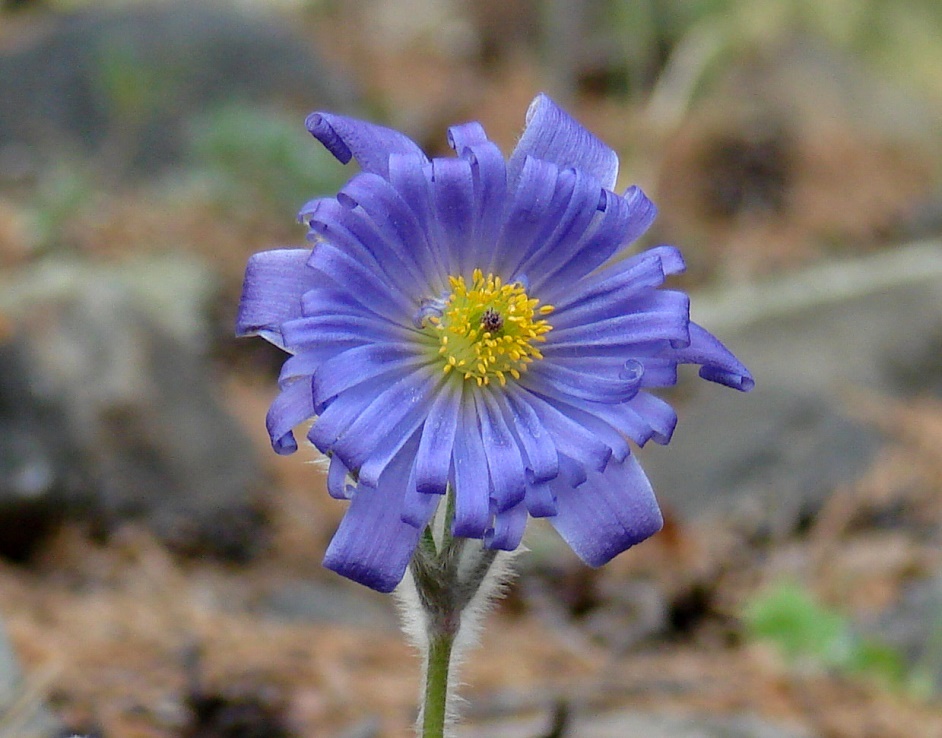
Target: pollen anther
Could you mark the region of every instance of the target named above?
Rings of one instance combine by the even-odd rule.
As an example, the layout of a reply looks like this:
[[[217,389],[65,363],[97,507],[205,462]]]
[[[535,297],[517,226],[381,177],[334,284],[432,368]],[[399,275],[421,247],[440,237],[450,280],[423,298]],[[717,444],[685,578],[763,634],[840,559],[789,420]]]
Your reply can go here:
[[[544,317],[553,311],[553,305],[539,305],[539,300],[528,296],[522,283],[504,283],[500,277],[474,269],[470,284],[461,276],[448,277],[451,292],[443,304],[440,317],[435,315],[427,320],[424,329],[438,337],[438,353],[443,359],[443,370],[446,374],[454,371],[465,379],[474,379],[478,386],[489,385],[494,378],[502,387],[507,381],[507,375],[517,380],[534,360],[542,359],[542,355],[534,344],[544,342],[552,327]]]

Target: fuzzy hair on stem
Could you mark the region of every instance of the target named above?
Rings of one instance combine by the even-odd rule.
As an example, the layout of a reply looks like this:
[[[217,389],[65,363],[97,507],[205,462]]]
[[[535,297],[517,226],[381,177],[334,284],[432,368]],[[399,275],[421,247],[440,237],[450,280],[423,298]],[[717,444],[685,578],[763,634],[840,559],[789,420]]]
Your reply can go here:
[[[417,723],[417,736],[423,738],[423,724],[428,696],[430,661],[433,644],[448,643],[450,647],[446,680],[444,737],[452,736],[458,710],[458,674],[465,653],[478,644],[483,618],[505,592],[513,577],[512,561],[518,551],[508,552],[484,548],[480,542],[451,537],[447,518],[451,513],[446,509],[438,514],[418,547],[405,577],[394,592],[404,632],[422,657],[421,699]]]

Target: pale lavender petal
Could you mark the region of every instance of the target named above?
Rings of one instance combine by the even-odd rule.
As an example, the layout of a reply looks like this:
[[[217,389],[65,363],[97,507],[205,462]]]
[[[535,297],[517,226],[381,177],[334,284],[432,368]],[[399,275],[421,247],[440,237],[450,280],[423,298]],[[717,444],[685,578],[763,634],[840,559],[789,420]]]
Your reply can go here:
[[[610,267],[601,270],[598,275],[581,281],[579,286],[562,299],[554,302],[555,310],[553,320],[554,325],[561,325],[585,322],[591,319],[591,315],[598,303],[620,303],[645,289],[659,287],[667,275],[683,272],[684,263],[676,249],[662,245],[625,259]]]
[[[314,416],[313,397],[310,382],[304,378],[300,378],[283,389],[272,403],[267,415],[266,424],[273,448],[278,454],[287,455],[297,450],[297,444],[291,430],[298,424]]]
[[[422,151],[410,138],[393,129],[340,115],[322,112],[316,112],[307,117],[306,127],[341,163],[346,164],[354,157],[362,169],[388,178],[388,162],[391,154],[403,154],[424,158]]]
[[[455,486],[455,516],[452,528],[454,535],[471,538],[483,538],[490,525],[489,495],[490,491],[486,454],[473,404],[465,403],[462,408],[453,451]]]
[[[402,459],[389,467],[376,488],[358,486],[344,517],[326,552],[323,563],[325,567],[380,592],[390,592],[400,583],[425,525],[414,526],[402,521],[403,498],[408,484],[410,455],[404,454]]]
[[[550,435],[556,447],[558,453],[566,455],[593,470],[600,471],[604,469],[612,453],[611,449],[583,427],[561,412],[550,403],[536,395],[514,387],[513,393],[517,398],[531,406]]]
[[[487,463],[491,484],[491,498],[495,504],[497,513],[501,513],[517,505],[523,500],[526,488],[526,480],[524,463],[516,440],[507,426],[496,402],[489,391],[481,387],[474,398],[481,427],[482,438],[486,451]]]
[[[581,487],[574,488],[557,479],[552,485],[557,498],[558,514],[548,519],[574,551],[586,564],[595,567],[605,564],[615,556],[657,532],[663,526],[663,520],[651,486],[633,455],[621,463],[611,462],[603,474],[592,473]]]
[[[332,455],[330,458],[327,477],[327,488],[329,495],[335,499],[350,500],[355,490],[355,486],[348,483],[350,471],[336,455]]]
[[[313,387],[315,398],[315,407],[319,409],[336,396],[359,383],[390,372],[403,373],[410,373],[429,361],[425,356],[417,355],[413,347],[399,343],[370,343],[341,352],[321,364],[313,376]]]
[[[679,349],[674,356],[679,363],[694,363],[702,365],[699,373],[701,377],[742,391],[750,391],[754,386],[754,380],[746,368],[717,338],[695,323],[690,322],[690,344],[685,348]]]
[[[614,151],[591,133],[545,95],[541,94],[534,99],[527,112],[525,129],[508,163],[511,182],[516,181],[523,166],[523,160],[528,156],[552,162],[561,168],[571,167],[584,171],[598,180],[602,187],[611,189],[615,186],[618,170],[618,158]]]
[[[567,202],[571,199],[576,179],[572,171],[562,171],[552,163],[530,158],[526,158],[515,188],[509,190],[510,201],[497,247],[494,253],[493,270],[508,279],[517,275],[517,268],[524,256],[539,244],[541,235],[551,233]]]
[[[512,551],[518,547],[522,539],[528,518],[528,511],[526,505],[522,502],[504,511],[498,511],[495,515],[493,528],[486,535],[484,541],[486,547],[499,550]]]
[[[446,383],[430,408],[422,433],[415,464],[415,482],[418,492],[425,494],[445,494],[451,468],[452,454],[457,430],[459,409],[462,398],[463,384],[453,383]]]
[[[570,259],[571,245],[584,242],[594,230],[596,224],[604,219],[599,207],[604,200],[602,190],[593,178],[578,170],[561,172],[560,178],[572,184],[568,201],[556,207],[556,217],[545,219],[544,228],[523,257],[520,264],[514,270],[515,274],[531,275],[535,293],[540,295],[539,288],[543,275],[551,274]]]
[[[416,414],[427,414],[435,388],[441,377],[423,369],[395,378],[384,390],[376,394],[372,402],[362,410],[356,419],[333,444],[331,450],[339,456],[349,468],[358,469],[369,459],[378,445],[390,434],[406,432],[412,428]],[[344,398],[346,392],[337,399]]]
[[[277,345],[283,346],[280,327],[284,321],[301,316],[301,295],[317,283],[317,274],[305,266],[311,253],[309,249],[283,249],[257,253],[250,257],[246,269],[236,325],[236,335],[243,336],[258,333]]]
[[[561,244],[559,252],[555,256],[555,265],[549,268],[533,280],[533,287],[550,303],[565,295],[573,283],[589,274],[604,263],[621,249],[628,246],[646,230],[656,217],[656,208],[638,188],[630,188],[623,198],[607,190],[603,191],[604,205],[599,223],[586,237],[567,244]]]
[[[548,517],[556,515],[558,511],[554,494],[550,483],[546,482],[539,483],[528,483],[525,499],[525,503],[529,513],[533,518],[542,517]]]
[[[555,477],[558,472],[558,457],[555,445],[549,433],[539,419],[536,413],[523,397],[517,399],[509,393],[502,393],[495,396],[495,400],[501,409],[508,427],[512,430],[526,458],[526,465],[533,482],[544,482]]]

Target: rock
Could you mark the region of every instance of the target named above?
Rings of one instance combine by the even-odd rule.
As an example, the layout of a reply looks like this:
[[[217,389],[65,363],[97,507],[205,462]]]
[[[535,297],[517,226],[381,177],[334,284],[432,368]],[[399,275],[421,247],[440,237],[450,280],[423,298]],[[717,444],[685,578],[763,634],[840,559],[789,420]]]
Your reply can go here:
[[[319,57],[309,40],[258,12],[241,12],[221,3],[180,3],[136,4],[122,8],[98,9],[44,16],[38,33],[23,34],[14,48],[0,51],[0,151],[28,151],[37,158],[75,149],[97,157],[122,173],[147,173],[178,160],[182,153],[185,120],[222,102],[240,101],[283,106],[299,102],[304,111],[317,106],[349,110],[357,96],[351,85]]]
[[[358,722],[338,734],[337,738],[380,738],[382,728],[380,720],[375,717],[369,717]]]
[[[41,402],[31,394],[28,381],[29,363],[22,346],[8,339],[0,343],[0,532],[0,555],[14,561],[27,560],[38,544],[55,528],[62,518],[61,500],[69,498],[90,486],[90,480],[83,477],[76,449],[70,445],[68,438],[57,432],[59,418],[54,404]]]
[[[57,722],[36,694],[25,687],[18,661],[13,651],[2,623],[0,623],[0,738],[51,738],[60,727]]]
[[[709,715],[680,716],[653,712],[649,713],[630,710],[601,714],[576,714],[564,734],[586,738],[623,738],[627,736],[643,736],[647,738],[812,738],[812,734],[798,726],[776,724],[754,715],[715,716]],[[470,726],[459,732],[460,738],[529,738],[548,734],[546,720],[514,720],[490,723],[486,727]]]
[[[293,580],[276,584],[255,609],[268,617],[291,622],[326,623],[343,624],[350,627],[383,628],[393,631],[397,629],[397,621],[388,598],[378,597],[360,587],[349,587],[344,583],[334,584],[310,580]]]
[[[903,592],[900,600],[871,621],[858,623],[864,635],[872,636],[901,654],[910,668],[912,676],[926,680],[934,694],[942,687],[942,662],[939,657],[939,644],[942,637],[942,577],[936,576],[911,583]]]
[[[644,463],[662,503],[686,520],[720,516],[777,537],[788,534],[813,517],[837,486],[855,479],[867,469],[883,438],[878,432],[848,415],[848,410],[840,400],[827,395],[762,385],[759,377],[756,390],[749,396],[701,396],[681,409],[679,426],[669,448],[645,450]]]
[[[853,414],[853,391],[866,391],[897,397],[942,390],[942,369],[937,358],[942,326],[942,244],[929,242],[888,251],[855,261],[818,267],[773,283],[725,291],[712,296],[693,296],[694,319],[711,329],[748,365],[756,380],[756,389],[748,396],[721,391],[702,382],[684,381],[679,409],[680,422],[669,449],[645,448],[643,462],[662,501],[683,519],[735,514],[779,532],[789,532],[818,510],[834,488],[864,473],[882,442],[880,434]]]
[[[121,268],[56,265],[19,274],[16,281],[0,287],[0,312],[10,316],[15,331],[11,360],[0,374],[9,386],[18,387],[11,411],[0,416],[19,431],[0,440],[1,458],[18,458],[13,470],[20,486],[8,489],[0,507],[17,507],[21,516],[41,512],[87,520],[106,533],[125,520],[142,520],[164,540],[178,549],[243,560],[263,543],[264,519],[260,499],[261,475],[250,441],[220,405],[211,366],[198,348],[205,328],[198,305],[210,279],[189,261],[134,262]],[[15,449],[33,448],[32,456],[17,456]],[[160,279],[156,283],[142,278],[147,272]],[[195,293],[180,295],[189,285]]]

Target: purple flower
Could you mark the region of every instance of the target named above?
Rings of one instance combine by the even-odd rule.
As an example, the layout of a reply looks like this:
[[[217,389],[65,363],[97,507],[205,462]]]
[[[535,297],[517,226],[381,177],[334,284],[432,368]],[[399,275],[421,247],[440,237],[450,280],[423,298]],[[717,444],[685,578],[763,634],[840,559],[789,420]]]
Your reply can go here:
[[[295,452],[294,426],[314,418],[307,438],[330,459],[327,484],[330,494],[351,504],[325,556],[325,566],[379,591],[390,591],[400,582],[421,533],[448,487],[455,492],[454,535],[482,539],[488,547],[511,550],[519,545],[528,517],[546,517],[586,564],[598,566],[659,530],[663,520],[650,485],[628,444],[668,443],[677,419],[673,408],[647,390],[676,384],[678,363],[699,363],[701,377],[744,391],[754,386],[749,372],[715,337],[689,319],[687,294],[659,288],[666,276],[684,270],[681,254],[669,245],[629,255],[629,247],[652,223],[657,209],[636,186],[616,195],[617,155],[542,94],[531,105],[522,137],[508,161],[475,122],[449,128],[448,141],[457,157],[428,159],[412,140],[391,129],[328,113],[313,113],[306,122],[310,132],[344,164],[354,157],[362,169],[334,196],[306,203],[299,217],[309,228],[313,249],[265,251],[250,258],[236,327],[240,335],[257,333],[289,352],[266,423],[276,452]]]

